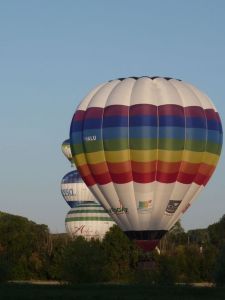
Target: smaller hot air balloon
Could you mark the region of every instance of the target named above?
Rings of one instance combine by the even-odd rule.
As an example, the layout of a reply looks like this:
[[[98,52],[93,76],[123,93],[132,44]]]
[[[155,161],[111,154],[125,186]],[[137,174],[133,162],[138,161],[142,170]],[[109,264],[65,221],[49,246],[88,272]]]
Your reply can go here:
[[[63,153],[70,162],[71,163],[71,167],[74,167],[74,165],[73,161],[72,156],[70,145],[70,140],[68,139],[66,140],[62,143],[61,149],[62,147],[62,151]]]
[[[65,221],[66,230],[69,235],[73,238],[78,236],[82,236],[88,240],[93,239],[91,238],[102,240],[107,232],[115,223],[101,205],[93,202],[93,203],[84,204],[80,204],[70,210],[67,215]]]
[[[62,178],[61,185],[61,192],[65,200],[71,208],[75,207],[79,204],[89,202],[95,202],[95,198],[94,197],[82,179],[78,171],[76,170],[75,170],[68,173]]]

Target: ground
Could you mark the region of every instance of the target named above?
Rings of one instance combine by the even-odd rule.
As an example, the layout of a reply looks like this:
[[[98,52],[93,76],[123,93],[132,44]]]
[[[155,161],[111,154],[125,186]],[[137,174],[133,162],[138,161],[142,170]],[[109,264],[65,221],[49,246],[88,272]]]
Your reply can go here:
[[[197,299],[212,300],[225,300],[225,288],[184,286],[166,287],[152,287],[144,285],[99,284],[75,285],[77,286],[63,285],[49,285],[16,283],[0,284],[0,300],[45,300],[49,299],[56,300],[74,300],[72,299],[81,300],[90,299],[107,300],[151,300],[193,300]]]

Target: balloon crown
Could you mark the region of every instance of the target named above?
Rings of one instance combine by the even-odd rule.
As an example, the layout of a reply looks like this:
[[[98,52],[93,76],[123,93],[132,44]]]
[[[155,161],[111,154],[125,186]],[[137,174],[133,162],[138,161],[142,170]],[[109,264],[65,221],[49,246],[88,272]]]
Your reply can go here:
[[[149,78],[153,80],[158,78],[162,78],[166,80],[170,80],[175,78],[170,77],[156,76],[128,76],[130,77],[118,78],[116,79],[122,81],[129,78],[132,78],[136,80],[142,78]],[[183,80],[177,79],[175,80],[181,81]],[[114,80],[110,80],[109,82],[113,81]]]

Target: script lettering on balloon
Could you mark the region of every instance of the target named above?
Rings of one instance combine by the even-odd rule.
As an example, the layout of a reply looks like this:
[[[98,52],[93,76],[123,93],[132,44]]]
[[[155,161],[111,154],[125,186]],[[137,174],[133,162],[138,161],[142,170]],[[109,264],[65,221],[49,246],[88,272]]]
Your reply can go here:
[[[80,225],[82,226],[76,226],[75,225],[73,234],[75,235],[82,234],[89,235],[93,232],[92,231],[91,229],[84,225]]]
[[[124,213],[128,213],[128,208],[122,207],[114,208],[112,207],[106,211],[110,214],[114,214],[119,215]]]

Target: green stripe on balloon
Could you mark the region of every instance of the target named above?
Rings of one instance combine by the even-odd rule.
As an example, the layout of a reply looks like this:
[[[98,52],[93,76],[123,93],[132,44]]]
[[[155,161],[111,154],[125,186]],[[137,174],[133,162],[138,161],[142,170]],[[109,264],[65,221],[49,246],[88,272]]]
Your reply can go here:
[[[75,217],[71,218],[66,218],[65,222],[66,220],[66,222],[79,221],[110,221],[114,222],[113,221],[110,217]]]

